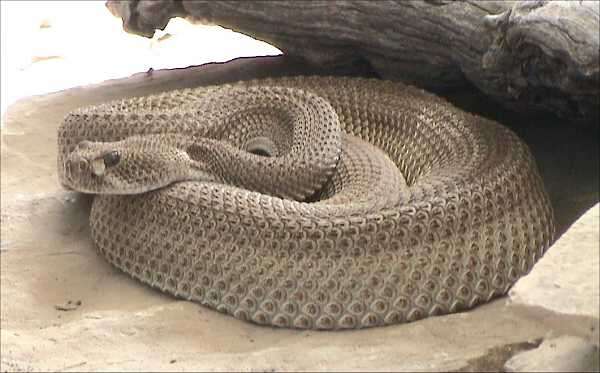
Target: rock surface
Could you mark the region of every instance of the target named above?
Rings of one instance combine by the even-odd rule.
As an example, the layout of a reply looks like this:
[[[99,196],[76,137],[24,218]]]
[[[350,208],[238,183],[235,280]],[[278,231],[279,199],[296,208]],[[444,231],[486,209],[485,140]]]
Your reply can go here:
[[[108,0],[107,5],[113,14],[122,17],[125,30],[150,37],[156,29],[163,29],[171,17],[184,16],[200,22],[218,24],[272,44],[290,56],[301,57],[308,63],[319,66],[335,66],[357,61],[365,63],[385,79],[404,80],[429,89],[461,86],[471,83],[486,94],[510,108],[526,113],[537,111],[552,112],[572,122],[576,119],[597,125],[600,109],[600,66],[599,51],[600,3],[593,1],[458,1],[436,0],[414,1],[375,1],[351,0],[299,2],[289,1],[206,1],[181,2],[170,0],[148,2]]]
[[[598,347],[578,337],[566,336],[546,340],[537,348],[530,351],[521,352],[507,361],[504,368],[506,372],[596,372],[600,371],[600,364]]]
[[[547,336],[573,335],[588,340],[598,339],[598,329],[591,330],[589,320],[572,319],[553,312],[522,312],[502,298],[468,312],[426,319],[415,323],[349,332],[319,332],[273,329],[242,322],[193,303],[177,300],[140,284],[112,268],[92,247],[88,222],[90,198],[61,190],[56,177],[56,129],[66,112],[81,106],[171,89],[258,77],[317,72],[283,57],[236,60],[225,64],[214,64],[193,68],[136,75],[130,78],[23,100],[9,108],[1,134],[1,158],[0,329],[1,371],[62,370],[85,371],[109,370],[252,371],[307,370],[342,371],[465,371],[499,370],[513,353],[535,347]],[[517,126],[534,152],[555,206],[561,233],[598,199],[598,142],[588,131],[571,130],[572,127],[537,121],[529,126]],[[511,116],[492,105],[491,111],[503,124],[514,124]],[[456,98],[464,106],[482,107],[475,98]]]
[[[530,273],[515,284],[509,293],[510,300],[515,305],[530,307],[540,307],[550,311],[562,314],[588,317],[596,320],[597,328],[600,314],[600,205],[596,204],[572,225],[569,229],[538,262]]]
[[[574,223],[537,263],[529,274],[518,281],[509,292],[509,308],[515,309],[532,317],[538,318],[542,315],[558,315],[566,327],[587,327],[591,333],[591,338],[585,339],[569,336],[545,340],[537,349],[521,353],[511,358],[505,365],[505,371],[512,372],[547,371],[552,372],[587,372],[600,371],[599,359],[600,297],[600,205],[596,204]]]

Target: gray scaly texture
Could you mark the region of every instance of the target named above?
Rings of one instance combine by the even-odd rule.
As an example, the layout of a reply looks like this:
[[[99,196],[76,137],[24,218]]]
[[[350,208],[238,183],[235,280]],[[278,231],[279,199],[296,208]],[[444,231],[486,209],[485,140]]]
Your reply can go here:
[[[552,242],[554,233],[553,213],[534,161],[526,145],[511,131],[492,121],[463,112],[438,97],[404,84],[361,78],[295,77],[249,81],[168,92],[80,109],[67,115],[58,133],[58,170],[61,183],[67,188],[95,194],[90,218],[92,238],[100,253],[114,265],[138,280],[172,295],[197,302],[240,319],[283,327],[325,329],[359,328],[403,322],[464,310],[506,293],[519,277],[527,273]]]

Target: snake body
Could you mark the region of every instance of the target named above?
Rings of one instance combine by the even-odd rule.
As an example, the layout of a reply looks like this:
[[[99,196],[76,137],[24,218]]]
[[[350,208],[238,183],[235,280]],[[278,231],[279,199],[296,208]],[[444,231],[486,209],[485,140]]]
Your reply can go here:
[[[180,298],[191,300],[246,321],[284,327],[322,329],[361,328],[409,321],[464,310],[506,293],[515,281],[530,270],[552,242],[554,233],[553,212],[535,163],[526,145],[510,130],[490,120],[461,111],[441,98],[410,86],[372,79],[331,77],[290,77],[239,82],[167,92],[79,109],[68,114],[58,130],[58,172],[61,183],[67,188],[95,194],[90,219],[92,238],[100,253],[112,264],[142,282]]]

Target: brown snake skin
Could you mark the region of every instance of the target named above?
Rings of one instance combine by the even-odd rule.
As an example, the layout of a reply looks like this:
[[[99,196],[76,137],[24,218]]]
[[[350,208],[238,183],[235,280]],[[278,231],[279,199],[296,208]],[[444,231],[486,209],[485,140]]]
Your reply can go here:
[[[102,256],[132,277],[172,295],[197,302],[240,319],[282,327],[322,329],[360,328],[404,322],[468,309],[506,293],[519,277],[527,273],[550,245],[554,234],[553,212],[534,161],[526,145],[511,131],[492,121],[463,112],[436,96],[403,84],[363,78],[295,77],[251,81],[168,92],[80,109],[67,115],[58,133],[58,167],[60,182],[67,188],[98,194],[94,199],[90,220],[93,240]]]

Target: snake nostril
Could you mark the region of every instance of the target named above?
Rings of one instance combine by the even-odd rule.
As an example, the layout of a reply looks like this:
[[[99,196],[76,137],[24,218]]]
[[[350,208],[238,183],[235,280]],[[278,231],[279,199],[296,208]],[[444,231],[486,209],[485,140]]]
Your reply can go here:
[[[78,163],[79,170],[82,171],[86,170],[88,166],[88,162],[84,159],[80,159]]]

